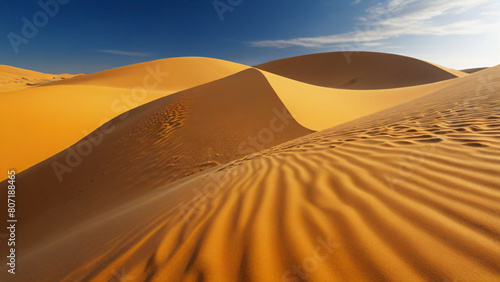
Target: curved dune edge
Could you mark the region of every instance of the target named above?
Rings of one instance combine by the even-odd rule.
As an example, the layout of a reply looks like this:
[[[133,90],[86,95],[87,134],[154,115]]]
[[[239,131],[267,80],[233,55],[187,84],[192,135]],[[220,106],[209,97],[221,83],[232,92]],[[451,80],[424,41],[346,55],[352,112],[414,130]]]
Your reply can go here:
[[[428,61],[425,61],[428,63],[446,71],[458,77],[463,77],[469,75],[469,73],[459,70],[457,70],[445,67],[438,64],[433,63]]]
[[[179,57],[150,61],[116,68],[81,76],[68,80],[56,82],[50,85],[77,85],[100,86],[118,88],[126,88],[132,90],[136,88],[143,88],[146,90],[163,91],[171,94],[220,79],[248,69],[248,66],[228,61],[217,59],[201,57]]]
[[[430,84],[400,88],[377,90],[355,90],[335,89],[307,84],[279,76],[265,71],[261,71],[267,78],[294,118],[302,125],[317,132],[342,123],[392,107],[432,93],[438,90],[457,83],[460,79],[452,79]]]
[[[468,76],[453,86],[396,107],[320,132],[303,137],[168,185],[85,221],[45,242],[19,259],[19,265],[31,266],[22,273],[26,279],[47,281],[114,280],[155,281],[271,281],[301,279],[316,281],[365,281],[382,280],[405,281],[497,281],[500,277],[500,206],[500,168],[497,161],[500,156],[500,67],[487,71],[492,78],[489,90],[483,87],[478,96],[476,92],[480,83],[475,75]],[[60,213],[53,221],[61,220],[65,215]]]
[[[364,90],[399,88],[433,83],[453,78],[466,76],[468,74],[414,58],[394,54],[370,52],[330,52],[305,55],[277,60],[258,65],[254,67],[277,75],[314,85],[339,89]]]
[[[0,97],[0,119],[11,120],[15,116],[15,123],[8,123],[3,125],[5,131],[13,133],[0,150],[0,155],[6,160],[0,168],[6,170],[15,169],[19,172],[67,148],[109,120],[131,109],[164,96],[237,73],[250,67],[230,62],[207,58],[187,57],[160,60],[137,64],[51,83],[44,86],[3,93]],[[447,80],[431,84],[396,89],[376,90],[345,90],[314,86],[259,70],[267,79],[292,115],[299,123],[307,128],[318,131],[413,99],[425,95],[454,83],[456,79]],[[190,73],[195,68],[196,72]]]

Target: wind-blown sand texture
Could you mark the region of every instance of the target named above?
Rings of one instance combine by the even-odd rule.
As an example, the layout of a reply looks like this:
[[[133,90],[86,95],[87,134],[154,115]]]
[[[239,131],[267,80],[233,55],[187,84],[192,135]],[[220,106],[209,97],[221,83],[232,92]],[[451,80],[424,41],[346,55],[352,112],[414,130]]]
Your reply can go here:
[[[16,278],[26,281],[384,281],[499,281],[500,274],[500,66],[469,75],[428,84],[387,90],[344,90],[308,84],[255,69],[238,71],[224,78],[157,99],[119,115],[77,143],[19,174],[17,179],[19,212],[18,253],[19,273]],[[348,101],[379,95],[383,109],[360,107],[350,120],[343,120],[320,106],[324,102],[335,108],[334,99],[324,97],[333,94],[345,107],[349,106],[338,93],[361,95]],[[91,150],[74,168],[68,161],[68,155],[91,143]],[[71,171],[63,173],[61,182],[54,171],[54,164],[66,165]],[[68,86],[38,86],[29,90]],[[397,93],[408,98],[396,100]],[[5,180],[0,188],[5,196]],[[336,126],[321,129],[329,123]],[[2,266],[0,280],[6,271]],[[7,252],[2,243],[0,251]]]

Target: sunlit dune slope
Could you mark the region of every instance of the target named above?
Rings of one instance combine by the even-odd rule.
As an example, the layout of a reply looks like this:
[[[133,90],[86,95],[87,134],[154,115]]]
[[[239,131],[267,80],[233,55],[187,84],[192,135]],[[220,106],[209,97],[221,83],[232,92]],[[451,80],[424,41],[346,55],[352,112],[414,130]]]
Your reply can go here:
[[[161,149],[145,153],[146,158],[157,158],[158,168],[121,153],[126,159],[108,159],[105,155],[110,146],[103,145],[92,152],[107,162],[107,166],[82,164],[62,185],[50,180],[50,162],[63,159],[59,155],[19,175],[21,219],[18,235],[24,247],[19,249],[18,263],[24,267],[17,277],[29,281],[101,281],[118,280],[141,281],[301,281],[497,281],[500,277],[500,190],[500,66],[461,79],[456,84],[415,100],[333,128],[299,138],[221,166],[201,172],[151,191],[161,181],[159,176],[167,159]],[[163,146],[157,130],[150,134],[149,128],[154,128],[154,114],[141,123],[135,116],[151,107],[162,107],[152,103],[132,111],[122,125],[138,124],[138,134],[148,146]],[[198,109],[194,94],[190,102],[178,102],[174,96],[164,97],[165,106],[185,103],[185,117],[178,128],[169,131],[167,140],[183,129],[197,124],[188,117]],[[99,200],[113,203],[127,190],[150,191],[105,212],[93,210]],[[225,134],[237,135],[237,127],[223,128],[220,144],[233,144]],[[136,148],[133,142],[121,141],[112,146],[132,151]],[[149,178],[158,180],[129,187],[122,182]],[[120,125],[111,135],[128,139]],[[169,110],[167,116],[179,116],[178,111]],[[268,126],[257,116],[253,116],[261,126]],[[249,118],[234,123],[244,127]],[[254,72],[246,71],[243,75],[256,76]],[[112,174],[113,167],[123,167]],[[203,126],[215,126],[212,121]],[[95,179],[96,170],[102,175]]]
[[[20,187],[17,196],[19,206],[25,206],[16,213],[23,226],[19,230],[19,240],[25,240],[23,249],[25,255],[39,247],[38,243],[53,239],[70,227],[74,227],[89,218],[139,196],[155,188],[209,168],[216,166],[312,132],[298,124],[289,114],[262,74],[256,70],[250,69],[223,79],[165,97],[139,107],[114,119],[73,146],[19,174],[16,183]]]
[[[336,125],[401,104],[426,95],[459,82],[461,78],[452,79],[428,84],[408,87],[376,90],[355,90],[337,89],[312,85],[289,79],[268,72],[262,71],[280,98],[297,121],[302,125],[310,129],[318,131],[326,129]]]
[[[231,75],[249,68],[248,66],[243,65],[227,61],[209,58],[197,57],[181,57],[179,58],[171,58],[146,62],[137,64],[129,65],[82,76],[69,80],[59,82],[51,85],[84,85],[101,86],[133,89],[139,87],[145,88],[147,90],[154,90],[165,91],[169,93],[173,93],[206,83]]]
[[[75,76],[68,74],[47,74],[29,70],[22,69],[4,65],[0,65],[0,92],[13,91],[31,87],[37,85],[43,84],[52,81],[70,78]]]
[[[296,80],[320,86],[347,89],[384,89],[411,86],[431,83],[466,75],[466,74],[413,58],[391,54],[367,52],[333,52],[307,55],[283,59],[262,64],[255,67],[275,74]]]
[[[3,140],[0,149],[0,156],[2,160],[0,170],[7,170],[14,169],[19,172],[59,152],[75,143],[106,122],[120,114],[147,102],[165,96],[165,92],[157,91],[148,91],[140,94],[132,93],[130,89],[89,86],[78,86],[65,85],[59,86],[34,87],[18,91],[5,92],[0,94],[0,120],[9,121],[0,125],[2,136],[7,136]]]

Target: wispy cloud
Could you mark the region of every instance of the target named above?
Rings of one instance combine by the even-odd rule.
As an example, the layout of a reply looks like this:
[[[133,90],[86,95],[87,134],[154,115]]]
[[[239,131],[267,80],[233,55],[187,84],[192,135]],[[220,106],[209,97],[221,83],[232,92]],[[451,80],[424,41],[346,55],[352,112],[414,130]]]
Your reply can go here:
[[[480,5],[493,2],[497,0],[425,0],[421,1],[413,0],[388,0],[367,9],[364,17],[358,18],[359,24],[350,32],[326,36],[312,37],[305,37],[282,40],[267,40],[250,42],[252,46],[282,48],[293,46],[310,47],[327,47],[341,43],[360,43],[378,41],[405,35],[439,35],[478,34],[492,31],[500,26],[500,22],[490,23],[485,22],[481,19],[469,20],[458,20],[442,24],[436,22],[436,17],[462,13]]]
[[[362,2],[362,0],[355,0],[351,2],[351,5],[356,5]]]
[[[486,5],[483,9],[483,12],[480,13],[480,15],[488,15],[486,16],[493,15],[500,15],[500,2],[497,2],[490,5]]]
[[[111,54],[118,55],[126,56],[139,57],[146,57],[151,55],[151,53],[141,52],[133,52],[117,50],[95,50],[98,52]]]

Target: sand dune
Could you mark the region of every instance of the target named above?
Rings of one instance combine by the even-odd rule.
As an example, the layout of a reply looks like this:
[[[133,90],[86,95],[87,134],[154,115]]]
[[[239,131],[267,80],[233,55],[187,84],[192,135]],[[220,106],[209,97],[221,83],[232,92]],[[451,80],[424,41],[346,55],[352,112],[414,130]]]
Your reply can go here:
[[[0,97],[0,119],[7,120],[14,118],[15,122],[2,125],[2,131],[9,132],[10,137],[0,149],[0,156],[7,161],[0,165],[0,169],[5,170],[15,169],[19,172],[69,147],[109,120],[133,108],[170,94],[231,75],[249,67],[225,61],[205,58],[172,58],[133,65],[50,83],[45,86],[3,93]],[[29,75],[29,71],[20,70],[16,72],[10,71],[14,76]],[[40,74],[41,79],[51,75]]]
[[[462,70],[457,70],[445,67],[438,64],[436,64],[432,62],[426,62],[432,65],[448,72],[456,76],[457,77],[463,77],[468,75],[469,73],[461,71]]]
[[[466,74],[413,58],[390,54],[367,52],[333,52],[329,53],[315,54],[289,58],[274,61],[255,66],[256,68],[299,81],[320,86],[345,89],[383,89],[412,86],[436,82],[466,75]]]
[[[24,222],[20,230],[20,240],[25,240],[24,247],[25,251],[41,242],[52,239],[65,231],[78,225],[87,218],[99,215],[114,206],[119,206],[156,188],[198,172],[217,166],[312,132],[298,124],[289,114],[265,78],[259,71],[250,69],[220,80],[171,95],[139,107],[116,118],[70,148],[19,174],[17,184],[24,189],[18,191],[19,205],[25,208],[18,210],[18,218]],[[69,220],[61,221],[59,205],[64,206],[64,216]],[[38,230],[34,234],[29,230]]]
[[[487,67],[483,67],[481,68],[474,68],[461,70],[462,72],[469,73],[469,74],[473,73],[487,69]]]
[[[100,86],[132,89],[139,86],[165,92],[172,93],[180,91],[213,81],[231,75],[249,68],[248,66],[222,60],[199,57],[183,57],[179,58],[172,58],[153,61],[130,65],[86,75],[77,77],[73,79],[59,82],[51,85],[83,85]]]
[[[2,125],[2,130],[9,131],[11,136],[0,150],[0,156],[7,161],[0,168],[6,170],[15,169],[19,172],[69,147],[109,120],[131,109],[175,92],[213,81],[241,71],[250,67],[225,61],[205,58],[172,58],[133,65],[50,83],[43,86],[3,93],[0,97],[0,119],[15,118],[16,122]],[[412,87],[361,91],[337,89],[312,85],[275,75],[261,70],[284,104],[300,124],[312,130],[322,130],[359,117],[411,100],[452,84],[456,80],[449,80]]]
[[[74,77],[76,75],[64,74],[47,74],[29,70],[22,69],[4,65],[0,65],[0,92],[4,92],[18,90],[31,87],[37,85],[44,84],[53,81],[70,78]]]
[[[114,281],[280,281],[374,281],[498,281],[500,274],[500,199],[498,158],[500,154],[500,66],[461,78],[452,84],[428,95],[392,108],[287,142],[283,141],[309,132],[290,120],[293,130],[283,129],[287,136],[274,143],[279,145],[174,181],[169,165],[186,164],[192,169],[195,163],[210,160],[222,161],[202,149],[224,143],[218,154],[228,152],[225,161],[238,156],[233,145],[264,128],[269,128],[273,108],[283,106],[263,76],[255,70],[248,70],[230,77],[167,97],[132,110],[126,119],[117,118],[116,129],[66,180],[58,184],[51,173],[51,162],[65,158],[60,154],[20,174],[18,181],[21,205],[19,240],[24,245],[19,254],[19,263],[24,268],[18,277],[28,281]],[[169,161],[174,152],[186,154],[193,160]],[[142,157],[136,150],[141,142],[149,149]],[[242,80],[252,87],[236,87]],[[487,85],[481,84],[485,74],[489,79]],[[191,126],[195,126],[197,134],[189,134]]]

